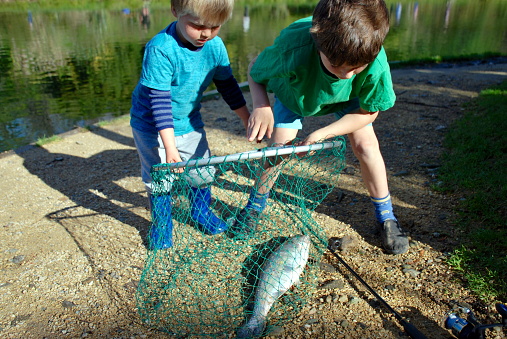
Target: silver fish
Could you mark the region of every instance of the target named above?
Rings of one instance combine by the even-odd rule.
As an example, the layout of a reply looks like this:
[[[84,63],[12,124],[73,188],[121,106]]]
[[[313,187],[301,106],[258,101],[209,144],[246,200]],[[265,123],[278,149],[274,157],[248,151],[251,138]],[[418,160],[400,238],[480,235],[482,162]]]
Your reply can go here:
[[[262,268],[262,272],[260,278],[256,291],[254,303],[254,307],[251,318],[238,330],[236,338],[240,339],[260,337],[265,329],[267,321],[267,316],[274,302],[282,295],[293,285],[297,282],[306,265],[308,259],[310,246],[310,237],[307,235],[297,235],[288,239],[277,248],[267,259]]]

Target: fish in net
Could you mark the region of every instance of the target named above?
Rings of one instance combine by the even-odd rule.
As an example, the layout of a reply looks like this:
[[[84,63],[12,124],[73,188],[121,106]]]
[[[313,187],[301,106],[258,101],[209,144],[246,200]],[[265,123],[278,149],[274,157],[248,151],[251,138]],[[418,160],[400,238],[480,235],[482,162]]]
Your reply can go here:
[[[269,147],[254,151],[171,164],[161,164],[153,166],[151,173],[153,179],[151,240],[151,244],[136,295],[137,308],[141,318],[147,325],[176,336],[224,338],[258,338],[275,326],[282,326],[295,318],[315,290],[320,259],[327,246],[327,237],[322,227],[313,219],[312,212],[333,189],[345,164],[345,142],[342,136],[327,141],[305,146],[297,146],[297,141],[282,147]],[[277,168],[271,173],[274,183],[265,209],[256,222],[256,230],[250,237],[238,238],[230,229],[247,202],[249,193],[268,162]],[[203,228],[193,213],[192,199],[199,183],[210,182],[208,202],[210,211],[225,223],[225,228],[216,233]]]

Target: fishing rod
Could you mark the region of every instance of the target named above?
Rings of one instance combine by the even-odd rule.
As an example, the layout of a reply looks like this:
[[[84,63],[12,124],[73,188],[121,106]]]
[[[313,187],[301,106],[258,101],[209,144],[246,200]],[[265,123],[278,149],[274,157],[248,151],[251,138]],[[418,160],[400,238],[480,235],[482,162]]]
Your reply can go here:
[[[331,242],[327,244],[327,248],[340,263],[352,273],[356,279],[357,279],[372,293],[374,297],[382,303],[395,317],[398,321],[403,327],[406,333],[413,339],[427,339],[427,337],[418,330],[414,325],[409,322],[404,318],[383,299],[374,289],[353,270],[336,252],[334,248],[335,247],[331,238]]]
[[[369,290],[373,295],[378,300],[392,313],[408,335],[413,339],[427,339],[427,337],[418,330],[414,325],[409,322],[394,309],[364,280],[335,252],[336,244],[334,241],[329,241],[326,243],[324,239],[322,242],[334,257],[348,270],[353,274],[355,278]],[[283,207],[281,208],[286,208],[292,212],[287,214],[295,221],[292,215],[296,215],[296,216],[302,224],[306,226],[306,228],[310,230],[317,239],[321,239],[312,230],[302,219],[300,215],[293,208],[287,204],[278,203]],[[310,217],[308,219],[315,223],[317,222]]]

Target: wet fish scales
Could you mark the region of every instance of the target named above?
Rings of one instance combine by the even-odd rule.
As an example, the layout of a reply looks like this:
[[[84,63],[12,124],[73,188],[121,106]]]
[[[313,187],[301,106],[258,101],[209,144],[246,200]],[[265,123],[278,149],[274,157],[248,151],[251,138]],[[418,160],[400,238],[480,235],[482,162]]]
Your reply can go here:
[[[277,248],[268,258],[263,266],[258,286],[257,287],[252,315],[246,324],[239,329],[236,337],[237,339],[256,338],[261,336],[266,326],[268,314],[275,301],[297,282],[306,265],[308,259],[310,246],[310,237],[306,235],[296,235],[288,239]]]

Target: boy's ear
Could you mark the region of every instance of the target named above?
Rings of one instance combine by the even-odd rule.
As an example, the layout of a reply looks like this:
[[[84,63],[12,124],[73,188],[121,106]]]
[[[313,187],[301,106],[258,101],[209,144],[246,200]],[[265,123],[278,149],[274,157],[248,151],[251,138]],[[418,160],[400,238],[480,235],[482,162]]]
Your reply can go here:
[[[171,11],[173,15],[177,18],[178,18],[177,12],[176,11],[172,5],[171,7]]]

